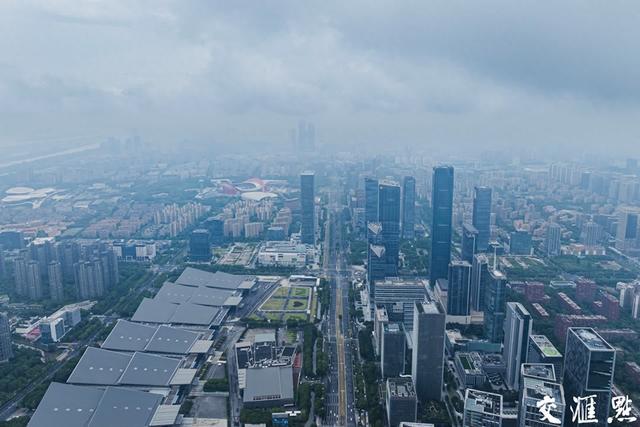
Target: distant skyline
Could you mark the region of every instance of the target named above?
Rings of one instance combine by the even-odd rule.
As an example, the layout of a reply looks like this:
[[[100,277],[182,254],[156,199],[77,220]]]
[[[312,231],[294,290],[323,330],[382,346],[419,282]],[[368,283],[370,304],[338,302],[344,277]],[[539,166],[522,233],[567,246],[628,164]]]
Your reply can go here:
[[[8,1],[0,2],[0,147],[57,139],[82,144],[101,143],[106,137],[138,134],[146,142],[166,145],[182,141],[240,147],[290,146],[289,132],[301,119],[315,123],[318,148],[367,147],[377,151],[390,147],[417,147],[447,152],[485,149],[530,150],[534,147],[570,154],[576,150],[632,156],[640,141],[640,58],[638,54],[640,3],[624,2],[567,1],[558,3],[490,1],[481,3],[436,1],[376,2],[330,2],[110,1]]]

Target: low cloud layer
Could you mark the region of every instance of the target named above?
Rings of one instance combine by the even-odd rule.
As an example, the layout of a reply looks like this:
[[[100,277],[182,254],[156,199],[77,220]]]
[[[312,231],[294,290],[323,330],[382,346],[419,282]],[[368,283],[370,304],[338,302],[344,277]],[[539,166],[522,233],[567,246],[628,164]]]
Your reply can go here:
[[[640,3],[573,1],[556,3],[522,2],[381,1],[377,2],[133,1],[11,0],[0,4],[0,145],[45,137],[106,136],[136,131],[149,141],[170,142],[187,139],[209,143],[287,143],[288,130],[300,119],[315,121],[320,142],[327,145],[368,144],[376,149],[392,146],[516,147],[529,151],[532,146],[603,147],[628,150],[638,143],[640,132]]]

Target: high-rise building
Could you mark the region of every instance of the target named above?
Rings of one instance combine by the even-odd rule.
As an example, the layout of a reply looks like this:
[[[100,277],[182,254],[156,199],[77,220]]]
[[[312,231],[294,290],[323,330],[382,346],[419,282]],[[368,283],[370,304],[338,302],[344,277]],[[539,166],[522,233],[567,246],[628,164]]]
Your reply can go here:
[[[598,245],[601,239],[602,231],[602,226],[593,221],[588,221],[582,226],[581,240],[584,245],[590,247]]]
[[[42,298],[43,294],[41,274],[39,265],[37,261],[33,260],[27,262],[26,266],[27,282],[26,280],[27,288],[27,296],[33,300]]]
[[[461,246],[461,256],[462,260],[472,263],[473,262],[473,258],[477,251],[477,247],[478,231],[472,224],[468,223],[464,223],[462,227]]]
[[[301,242],[307,244],[315,245],[315,189],[314,184],[315,176],[313,172],[303,172],[300,176],[300,193],[301,215]]]
[[[3,250],[4,249],[2,245],[0,245],[0,279],[4,279],[6,276],[6,268],[4,255]]]
[[[506,316],[504,324],[504,338],[503,357],[506,367],[506,373],[505,377],[506,383],[512,390],[518,390],[520,379],[520,366],[526,362],[529,339],[532,329],[532,319],[530,314],[522,304],[514,302],[507,303]]]
[[[405,239],[413,239],[415,236],[415,210],[416,188],[416,182],[414,177],[410,176],[405,176],[403,180],[402,203],[402,237]]]
[[[500,271],[494,270],[489,270],[489,276],[486,285],[481,285],[485,288],[484,321],[484,327],[486,336],[488,340],[494,343],[498,343],[502,342],[504,335],[503,325],[506,314],[506,277]]]
[[[489,262],[488,257],[484,254],[476,254],[473,258],[471,274],[471,281],[470,299],[471,309],[477,311],[483,311],[485,306],[485,292],[490,278],[489,275]]]
[[[567,337],[565,351],[564,372],[563,381],[566,396],[583,397],[595,395],[595,413],[599,422],[590,424],[597,427],[608,426],[607,420],[609,415],[613,382],[616,353],[615,349],[591,328],[581,327],[576,328],[570,327],[567,332]],[[571,414],[567,413],[565,417],[565,425],[571,426],[578,425],[572,421]]]
[[[502,412],[503,400],[502,395],[482,391],[468,388],[465,394],[463,421],[463,427],[502,427]]]
[[[442,401],[442,396],[444,361],[445,329],[446,317],[435,302],[415,302],[413,321],[413,339],[412,368],[411,372],[418,398],[422,402],[429,400]]]
[[[521,368],[521,387],[519,395],[518,427],[543,427],[562,426],[564,418],[566,402],[563,388],[556,377],[554,366],[550,364],[538,364],[524,363]],[[548,406],[549,414],[548,418],[542,418],[540,410],[539,403],[543,401],[546,397],[551,398],[554,404]]]
[[[379,221],[382,227],[382,237],[387,259],[386,276],[396,276],[397,272],[400,240],[400,215],[401,195],[400,186],[396,183],[388,181],[380,181],[378,186],[379,192],[379,198],[378,211]]]
[[[470,313],[470,290],[471,270],[472,266],[466,261],[451,261],[449,268],[447,302],[447,314],[454,316],[468,316]]]
[[[189,256],[190,260],[200,262],[207,262],[211,260],[210,236],[208,230],[204,229],[196,229],[191,232],[189,243]]]
[[[368,249],[368,254],[367,259],[368,263],[367,268],[367,278],[370,298],[373,299],[375,296],[375,282],[382,280],[386,277],[387,263],[387,259],[384,245],[379,245],[369,244]]]
[[[417,403],[416,392],[411,378],[407,377],[399,377],[397,378],[388,378],[386,382],[386,399],[387,419],[389,427],[398,427],[400,423],[408,421],[415,422],[417,418]]]
[[[387,378],[400,376],[404,372],[405,350],[405,334],[400,323],[391,323],[383,326],[380,356],[382,378]]]
[[[430,284],[435,284],[437,279],[446,279],[448,276],[448,268],[451,258],[452,211],[453,203],[454,173],[453,167],[449,166],[440,166],[433,169],[432,188],[432,216],[431,239],[430,268]]]
[[[75,265],[75,272],[74,276],[75,280],[77,296],[81,299],[90,299],[102,296],[105,290],[104,283],[104,278],[102,266],[100,259],[93,259],[90,261],[81,261]]]
[[[617,250],[625,251],[636,248],[638,243],[638,238],[640,235],[638,231],[639,228],[638,223],[640,216],[640,209],[635,207],[625,207],[618,208],[618,219],[616,235],[616,241],[615,245]]]
[[[546,245],[547,256],[557,256],[561,254],[561,226],[555,223],[551,223],[547,228]]]
[[[56,261],[51,261],[48,266],[49,290],[49,295],[51,300],[60,302],[64,300],[64,293],[62,275],[62,267],[60,262]]]
[[[426,283],[419,280],[408,280],[387,278],[383,281],[376,282],[374,301],[377,306],[384,306],[387,312],[389,321],[394,322],[402,322],[405,330],[412,330],[414,325],[414,303],[417,301],[422,301],[427,297]]]
[[[481,252],[487,251],[491,233],[491,214],[492,192],[491,188],[487,187],[474,187],[472,224],[478,230],[478,234],[476,246],[478,251]]]
[[[557,378],[562,378],[563,361],[563,357],[562,355],[545,335],[531,335],[529,339],[527,359],[527,363],[544,364],[552,364]]]
[[[14,259],[14,273],[15,291],[17,295],[22,296],[27,296],[27,260],[23,254],[22,254]]]
[[[367,224],[371,222],[378,222],[378,180],[374,178],[367,177],[365,180],[365,220]]]
[[[12,343],[11,336],[11,331],[8,317],[6,313],[0,313],[0,363],[7,361],[13,357]]]
[[[524,230],[517,230],[509,233],[509,251],[511,255],[531,255],[532,247],[532,236],[528,231]]]
[[[118,261],[116,253],[112,250],[107,249],[100,252],[100,259],[103,277],[104,290],[106,291],[116,286],[119,282],[119,270]]]

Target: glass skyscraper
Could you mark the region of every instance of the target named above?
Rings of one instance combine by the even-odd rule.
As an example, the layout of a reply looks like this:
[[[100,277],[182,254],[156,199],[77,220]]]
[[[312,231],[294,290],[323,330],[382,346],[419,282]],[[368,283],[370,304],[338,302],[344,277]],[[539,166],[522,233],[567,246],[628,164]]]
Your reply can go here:
[[[367,224],[370,222],[378,222],[378,180],[374,178],[367,177],[365,180],[365,223]]]
[[[386,253],[387,263],[386,276],[397,276],[397,271],[399,250],[400,232],[400,208],[401,196],[400,187],[397,183],[389,181],[380,181],[378,188],[378,199],[379,197],[378,211],[379,221],[382,227],[382,238]]]
[[[315,207],[314,200],[315,196],[314,187],[314,172],[303,172],[300,176],[300,194],[301,216],[301,243],[314,244],[315,242]]]
[[[454,170],[452,166],[440,166],[433,169],[432,190],[432,214],[431,241],[430,270],[430,281],[432,285],[435,284],[437,279],[448,279],[448,269],[451,258],[452,211],[453,199],[454,177]]]
[[[413,239],[415,235],[414,228],[415,230],[415,209],[416,187],[416,182],[414,177],[410,176],[405,176],[403,181],[402,204],[402,237],[405,239]]]
[[[475,187],[474,189],[472,222],[478,233],[476,247],[479,252],[487,251],[491,233],[490,219],[491,215],[491,210],[492,190],[488,187]]]

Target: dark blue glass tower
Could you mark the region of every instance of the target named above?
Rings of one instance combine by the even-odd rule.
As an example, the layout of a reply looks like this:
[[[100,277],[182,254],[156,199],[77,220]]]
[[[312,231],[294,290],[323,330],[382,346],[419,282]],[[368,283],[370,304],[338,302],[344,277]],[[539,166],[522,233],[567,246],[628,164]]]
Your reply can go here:
[[[430,280],[431,284],[435,284],[437,279],[448,279],[448,269],[451,258],[452,211],[454,180],[454,170],[452,166],[440,166],[433,169],[432,190],[432,216],[431,239],[430,270]]]
[[[367,224],[371,222],[378,222],[378,180],[374,178],[365,178],[365,223]]]
[[[478,232],[476,246],[477,251],[482,252],[487,251],[491,232],[490,225],[492,190],[488,187],[475,187],[474,190],[472,223]]]
[[[314,172],[303,172],[300,176],[300,192],[301,214],[301,243],[314,244],[315,242],[315,227],[314,182]]]
[[[415,235],[414,231],[415,227],[415,209],[416,187],[416,182],[414,177],[410,176],[405,176],[403,182],[402,205],[403,210],[402,215],[402,237],[405,239],[413,239]]]
[[[399,250],[400,232],[400,209],[401,197],[400,186],[396,183],[388,181],[380,181],[378,188],[379,201],[378,208],[379,221],[382,226],[382,239],[386,254],[387,263],[386,276],[397,276],[397,270]]]

